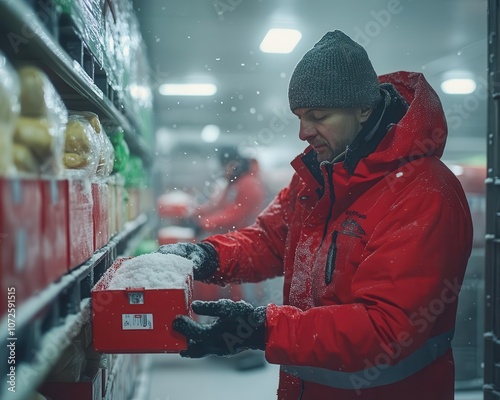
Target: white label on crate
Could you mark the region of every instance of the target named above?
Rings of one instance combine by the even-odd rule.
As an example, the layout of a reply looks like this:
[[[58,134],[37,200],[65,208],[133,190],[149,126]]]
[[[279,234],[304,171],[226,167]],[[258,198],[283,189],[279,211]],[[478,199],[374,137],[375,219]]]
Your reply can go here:
[[[122,330],[153,330],[153,314],[122,314]]]

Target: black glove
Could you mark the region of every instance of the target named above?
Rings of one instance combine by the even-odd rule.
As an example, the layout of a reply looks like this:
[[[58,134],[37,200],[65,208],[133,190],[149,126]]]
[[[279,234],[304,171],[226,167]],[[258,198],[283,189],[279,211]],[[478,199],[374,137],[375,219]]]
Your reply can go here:
[[[187,337],[188,341],[188,349],[180,352],[181,357],[199,358],[209,355],[227,356],[236,354],[246,349],[265,349],[265,332],[266,306],[255,307],[244,301],[235,302],[227,299],[222,299],[217,301],[192,301],[192,309],[196,314],[217,317],[219,318],[210,324],[201,324],[184,315],[177,317],[173,322],[173,329]]]
[[[212,276],[216,271],[219,266],[218,256],[216,251],[213,246],[207,243],[200,243],[196,244],[190,243],[176,243],[161,246],[157,252],[164,254],[174,254],[189,259],[193,261],[193,277],[195,280],[202,281]]]

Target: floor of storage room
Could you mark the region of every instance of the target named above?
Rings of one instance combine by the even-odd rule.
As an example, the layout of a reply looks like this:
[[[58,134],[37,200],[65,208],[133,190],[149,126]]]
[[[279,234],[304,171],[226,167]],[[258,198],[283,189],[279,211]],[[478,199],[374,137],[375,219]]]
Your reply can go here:
[[[148,372],[143,380],[145,388],[140,395],[136,394],[134,400],[225,400],[253,400],[257,399],[264,400],[276,400],[279,366],[267,364],[263,367],[244,371],[237,370],[234,363],[230,359],[212,358],[211,357],[197,360],[189,359],[184,359],[175,354],[148,355]],[[455,400],[483,400],[483,391],[470,391],[456,394]]]
[[[267,364],[263,367],[242,371],[237,370],[234,363],[230,359],[210,357],[196,360],[192,359],[183,359],[179,355],[168,354],[164,355],[151,355],[149,361],[149,375],[145,383],[149,385],[147,400],[195,400],[199,399],[208,400],[216,399],[221,400],[231,399],[246,400],[271,400],[276,399],[279,366]]]

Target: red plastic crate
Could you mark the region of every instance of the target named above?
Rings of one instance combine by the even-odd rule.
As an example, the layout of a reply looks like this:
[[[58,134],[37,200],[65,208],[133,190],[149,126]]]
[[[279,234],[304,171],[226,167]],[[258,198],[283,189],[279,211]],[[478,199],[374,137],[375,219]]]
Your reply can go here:
[[[69,212],[69,268],[75,267],[87,261],[94,254],[94,239],[93,216],[93,205],[91,184],[89,181],[77,180],[69,180],[69,204],[68,208]]]
[[[69,184],[68,180],[52,180],[41,180],[42,200],[42,226],[43,266],[46,274],[46,278],[49,283],[57,280],[68,271],[69,253],[68,245],[69,225],[69,220],[68,209],[69,201],[68,196]]]
[[[102,400],[102,388],[103,384],[102,379],[102,373],[101,369],[96,369],[86,373],[83,379],[77,382],[45,382],[39,389],[40,393],[52,400],[65,400],[69,399],[74,400]]]
[[[36,180],[9,178],[0,178],[0,274],[1,314],[5,313],[7,300],[7,289],[14,288],[16,303],[24,301],[44,287],[47,283],[42,262],[42,228],[41,224],[42,210],[42,199],[40,185],[40,181]]]
[[[161,228],[158,232],[158,238],[157,236],[158,244],[161,245],[172,244],[180,242],[196,242],[196,237],[194,229],[185,227],[171,226],[169,227]]]
[[[123,290],[108,290],[107,287],[111,278],[116,271],[127,258],[118,258],[91,291],[92,303],[94,349],[99,352],[108,353],[176,353],[187,348],[186,338],[172,329],[172,323],[177,315],[191,315],[190,308],[192,297],[192,280],[188,276],[187,289],[156,289],[130,288]]]
[[[110,238],[109,231],[109,212],[108,205],[109,191],[107,183],[92,183],[93,213],[94,239],[94,248],[95,250],[99,249],[107,244]]]
[[[174,192],[166,193],[158,197],[156,204],[158,216],[165,219],[183,219],[188,215],[189,211],[190,205],[193,201],[192,196],[184,192],[176,191]]]

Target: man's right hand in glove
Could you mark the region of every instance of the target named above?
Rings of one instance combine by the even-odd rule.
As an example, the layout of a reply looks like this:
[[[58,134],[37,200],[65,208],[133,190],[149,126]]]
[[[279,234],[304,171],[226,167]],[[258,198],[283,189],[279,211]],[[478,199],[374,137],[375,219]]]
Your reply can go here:
[[[216,251],[212,245],[203,242],[198,244],[188,243],[178,243],[161,246],[157,252],[164,254],[171,254],[180,256],[192,260],[193,264],[193,278],[199,281],[203,281],[213,276],[219,266],[218,256]]]

